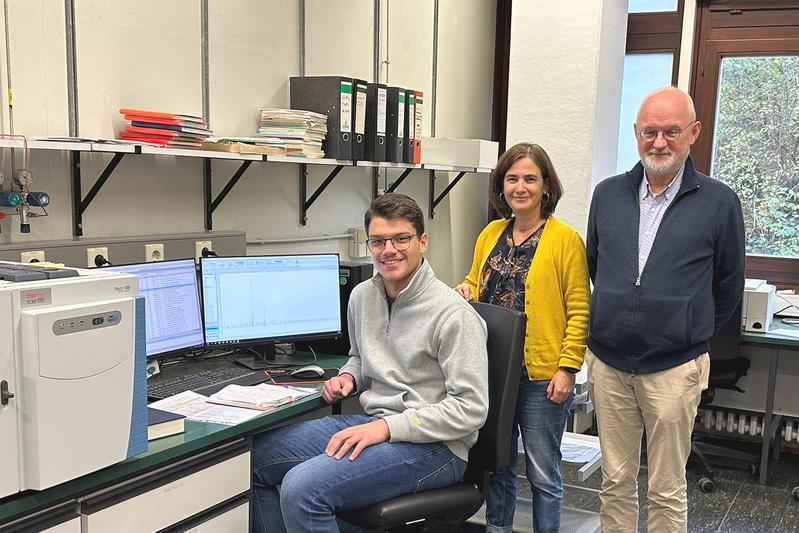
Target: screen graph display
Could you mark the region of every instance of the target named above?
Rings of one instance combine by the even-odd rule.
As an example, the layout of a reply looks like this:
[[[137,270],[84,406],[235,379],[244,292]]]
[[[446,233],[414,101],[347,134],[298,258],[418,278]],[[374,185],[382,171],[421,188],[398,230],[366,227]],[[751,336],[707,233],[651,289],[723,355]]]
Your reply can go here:
[[[207,344],[252,344],[260,342],[296,341],[329,337],[340,335],[341,329],[339,278],[339,260],[337,254],[228,257],[211,257],[202,259],[201,268],[205,336]]]

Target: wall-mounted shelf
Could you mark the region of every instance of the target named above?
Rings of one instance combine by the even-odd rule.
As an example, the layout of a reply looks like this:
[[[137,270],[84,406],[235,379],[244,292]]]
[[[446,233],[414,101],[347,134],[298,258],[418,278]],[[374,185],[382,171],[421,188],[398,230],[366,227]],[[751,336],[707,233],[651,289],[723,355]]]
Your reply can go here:
[[[213,226],[212,214],[238,182],[253,162],[289,163],[299,165],[299,200],[300,222],[304,226],[307,221],[307,211],[345,166],[402,169],[403,173],[386,188],[386,192],[392,192],[415,170],[429,170],[430,218],[434,218],[435,208],[466,173],[490,173],[492,169],[434,164],[415,164],[327,159],[316,159],[287,156],[270,156],[262,154],[239,153],[181,148],[167,148],[140,144],[69,140],[60,141],[50,140],[29,140],[26,147],[30,150],[53,150],[70,152],[71,162],[73,212],[73,236],[83,236],[83,214],[112,174],[125,155],[147,155],[203,158],[205,229],[209,232]],[[85,197],[82,193],[80,156],[82,152],[113,154]],[[240,165],[216,197],[212,199],[211,160],[241,161]],[[328,175],[311,195],[307,195],[307,165],[317,165],[333,167]],[[434,195],[435,171],[457,172],[458,174],[439,195]],[[22,149],[26,146],[21,139],[0,139],[0,148]],[[373,196],[378,193],[376,172],[373,177]]]

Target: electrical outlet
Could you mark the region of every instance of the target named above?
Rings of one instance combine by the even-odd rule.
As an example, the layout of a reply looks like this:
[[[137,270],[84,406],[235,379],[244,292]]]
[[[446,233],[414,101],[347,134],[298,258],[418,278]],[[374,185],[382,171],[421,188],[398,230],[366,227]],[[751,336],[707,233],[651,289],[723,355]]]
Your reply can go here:
[[[31,251],[21,252],[20,257],[21,262],[25,263],[38,262],[45,262],[45,251],[41,250],[37,251]]]
[[[108,247],[94,247],[86,249],[87,257],[87,266],[90,268],[98,267],[103,265],[98,265],[96,261],[98,256],[102,256],[106,261],[110,261],[108,253]]]
[[[200,262],[200,258],[204,256],[202,252],[205,247],[208,251],[212,251],[212,241],[195,241],[195,260],[198,265]]]
[[[161,243],[155,243],[151,244],[145,244],[145,262],[155,262],[164,260],[164,245]]]
[[[352,227],[347,229],[350,235],[349,242],[349,252],[348,254],[350,258],[359,258],[368,257],[368,252],[366,244],[367,236],[365,229],[361,227]]]

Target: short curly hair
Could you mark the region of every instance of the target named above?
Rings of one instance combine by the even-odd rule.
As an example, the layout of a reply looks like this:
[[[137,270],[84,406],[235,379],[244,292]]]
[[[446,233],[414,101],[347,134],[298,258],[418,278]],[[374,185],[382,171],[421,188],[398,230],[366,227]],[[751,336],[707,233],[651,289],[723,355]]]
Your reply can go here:
[[[496,212],[504,218],[509,218],[513,212],[503,196],[503,189],[505,176],[509,169],[519,160],[526,157],[532,160],[541,170],[543,182],[548,186],[548,197],[546,202],[541,201],[541,217],[546,218],[553,214],[558,203],[563,193],[563,188],[549,156],[541,146],[532,143],[522,142],[513,146],[501,155],[491,175],[489,185],[489,201]]]

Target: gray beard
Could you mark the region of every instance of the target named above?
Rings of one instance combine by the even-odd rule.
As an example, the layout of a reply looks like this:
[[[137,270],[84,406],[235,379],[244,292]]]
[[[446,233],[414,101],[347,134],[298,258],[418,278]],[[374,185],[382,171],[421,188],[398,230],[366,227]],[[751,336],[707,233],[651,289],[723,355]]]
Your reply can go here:
[[[672,153],[668,161],[662,164],[653,164],[649,162],[649,158],[646,154],[641,160],[642,164],[648,176],[674,176],[687,160],[688,154],[684,157],[680,158],[676,156]]]

